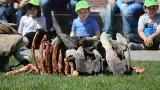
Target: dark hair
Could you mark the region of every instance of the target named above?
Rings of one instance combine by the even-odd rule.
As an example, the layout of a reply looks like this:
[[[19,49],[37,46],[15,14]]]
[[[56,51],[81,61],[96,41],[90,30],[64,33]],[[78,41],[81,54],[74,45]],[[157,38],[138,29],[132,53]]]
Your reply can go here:
[[[40,6],[36,6],[31,4],[27,4],[26,6],[27,12],[33,8],[36,8],[38,10],[37,17],[40,17],[41,15],[41,10]]]

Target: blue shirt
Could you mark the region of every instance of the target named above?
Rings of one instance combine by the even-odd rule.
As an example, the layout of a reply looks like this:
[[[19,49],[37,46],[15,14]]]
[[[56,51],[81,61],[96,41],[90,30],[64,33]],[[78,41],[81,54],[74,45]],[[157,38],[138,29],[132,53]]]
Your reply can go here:
[[[95,20],[91,17],[87,17],[89,18],[85,21],[87,22],[83,22],[80,18],[81,17],[77,17],[73,22],[72,27],[72,32],[73,30],[76,34],[76,36],[80,36],[91,37],[97,34],[95,33],[98,32],[100,31],[99,26]]]

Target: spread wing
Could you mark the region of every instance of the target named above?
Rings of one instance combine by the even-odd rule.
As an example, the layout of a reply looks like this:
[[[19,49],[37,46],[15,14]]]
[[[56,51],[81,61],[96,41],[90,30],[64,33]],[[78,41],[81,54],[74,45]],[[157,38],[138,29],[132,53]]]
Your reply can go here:
[[[124,74],[124,73],[126,70],[125,61],[124,60],[120,60],[117,54],[112,48],[112,46],[109,40],[109,37],[108,36],[104,31],[101,35],[100,40],[102,44],[102,45],[105,49],[106,53],[106,60],[114,75],[115,74]]]

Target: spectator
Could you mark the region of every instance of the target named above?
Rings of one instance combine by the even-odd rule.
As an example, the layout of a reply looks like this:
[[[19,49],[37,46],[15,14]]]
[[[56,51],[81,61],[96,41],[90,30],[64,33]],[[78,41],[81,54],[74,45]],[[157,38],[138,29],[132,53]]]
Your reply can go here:
[[[28,0],[16,0],[17,7],[16,18],[16,23],[18,27],[19,25],[19,23],[22,16],[26,14],[26,5]]]
[[[78,17],[77,16],[77,14],[75,12],[75,6],[77,2],[78,1],[80,0],[70,0],[69,7],[70,5],[70,10],[73,17],[74,18]]]
[[[52,17],[51,12],[52,10],[56,12],[54,13],[62,13],[67,11],[67,5],[69,0],[41,0],[41,5],[44,15],[46,18],[47,31],[48,30],[50,30],[53,26],[52,21]]]
[[[15,19],[14,21],[13,16],[16,11],[13,6],[13,4],[14,0],[1,0],[0,3],[0,20],[5,21],[10,23],[14,23]]]
[[[100,32],[99,27],[97,23],[93,18],[89,16],[90,14],[90,12],[89,7],[90,7],[88,2],[84,0],[83,1],[79,1],[76,5],[76,10],[75,10],[78,15],[78,17],[73,21],[72,28],[70,35],[72,37],[84,37],[88,40],[97,40],[99,38]]]
[[[160,41],[160,35],[159,37],[160,33],[160,14],[158,13],[157,12],[159,8],[157,0],[145,0],[144,4],[144,8],[146,13],[140,17],[138,24],[138,30],[139,36],[143,39],[144,43],[145,46],[149,49],[157,49],[159,47]]]
[[[29,2],[28,0],[27,7],[27,14],[21,18],[19,27],[18,32],[23,35],[25,39],[26,37],[29,42],[28,45],[29,49],[31,46],[32,41],[35,34],[37,30],[41,33],[40,34],[37,41],[37,48],[41,41],[41,39],[45,33],[46,27],[46,22],[45,17],[41,16],[40,7],[40,1],[38,0],[30,0]]]
[[[122,5],[121,3],[120,9],[122,14],[123,26],[123,33],[125,37],[129,40],[129,42],[141,43],[141,41],[138,35],[137,29],[138,25],[138,20],[141,14],[142,15],[144,13],[143,6],[143,0],[122,0]]]
[[[137,28],[138,20],[139,16],[144,12],[143,9],[143,0],[110,0],[106,7],[105,16],[104,32],[105,32],[109,35],[107,36],[113,37],[113,33],[117,31],[114,31],[114,27],[113,27],[115,23],[116,19],[115,21],[115,15],[113,14],[120,13],[121,13],[122,17],[123,27],[123,33],[124,35],[128,40],[130,42],[132,43],[129,43],[129,47],[133,49],[141,49],[143,48],[141,44],[140,45],[136,43],[142,43],[142,41],[139,37],[137,32]]]
[[[107,33],[110,37],[113,37],[113,33],[115,32],[113,29],[113,25],[115,22],[114,23],[115,19],[115,18],[114,14],[119,13],[120,13],[120,9],[119,9],[122,2],[120,1],[122,0],[109,0],[109,2],[106,7],[105,12],[105,18],[104,27],[103,31]]]

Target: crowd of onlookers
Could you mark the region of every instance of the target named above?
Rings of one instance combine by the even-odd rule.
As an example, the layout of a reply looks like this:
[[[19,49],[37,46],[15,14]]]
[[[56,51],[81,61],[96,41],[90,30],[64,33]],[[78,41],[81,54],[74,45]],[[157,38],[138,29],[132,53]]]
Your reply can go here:
[[[26,38],[31,42],[35,33],[37,30],[43,33],[48,32],[50,31],[53,26],[51,12],[53,9],[54,13],[63,13],[67,11],[71,12],[74,19],[75,19],[72,24],[71,32],[70,36],[74,37],[77,36],[85,36],[86,38],[93,39],[98,39],[100,35],[99,25],[97,23],[90,15],[89,4],[83,3],[79,5],[77,2],[82,1],[80,0],[1,0],[0,3],[0,20],[3,21],[17,24],[19,33]],[[103,31],[107,33],[109,37],[113,37],[113,33],[114,31],[113,27],[115,16],[114,14],[119,13],[122,17],[123,34],[127,39],[129,43],[130,41],[129,45],[131,49],[155,49],[159,48],[159,40],[158,42],[159,35],[160,23],[159,6],[158,4],[159,0],[109,0],[104,13],[105,19]],[[43,16],[42,14],[43,11]]]
[[[22,16],[26,14],[27,6],[27,2],[30,0],[1,0],[0,3],[0,20],[5,20],[9,22],[10,23],[17,23],[15,24],[19,25],[20,20]],[[57,13],[62,13],[68,11],[69,11],[74,14],[75,14],[74,9],[75,3],[76,5],[77,0],[40,0],[40,6],[42,9],[44,15],[47,21],[47,28],[49,28],[50,30],[52,24],[50,20],[51,16],[50,11],[52,10],[56,12]]]

